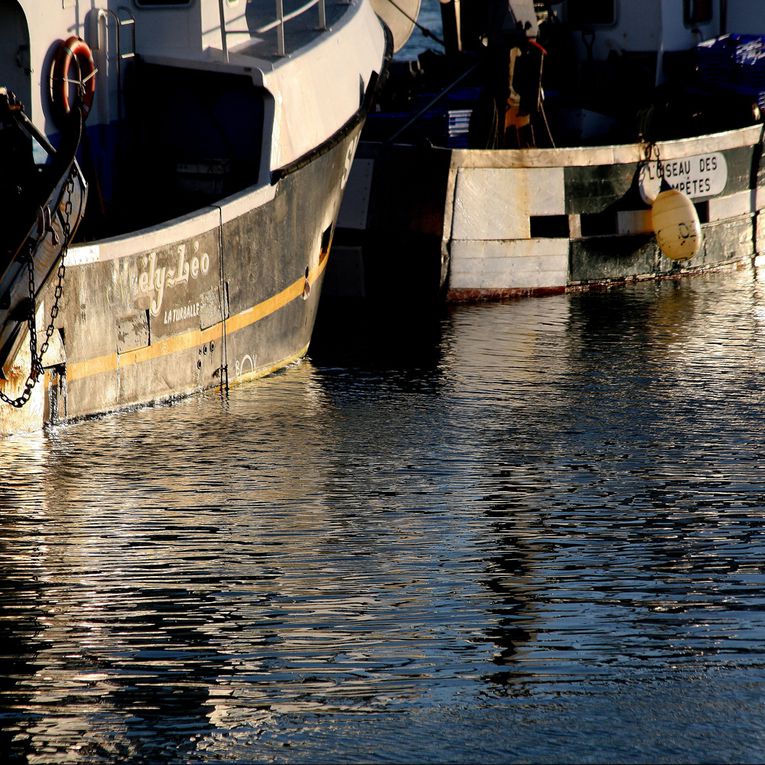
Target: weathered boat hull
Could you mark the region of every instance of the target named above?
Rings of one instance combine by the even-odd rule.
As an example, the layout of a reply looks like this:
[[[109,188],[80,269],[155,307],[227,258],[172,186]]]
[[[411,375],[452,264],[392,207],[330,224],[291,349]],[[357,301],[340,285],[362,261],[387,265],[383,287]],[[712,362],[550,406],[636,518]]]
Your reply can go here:
[[[173,3],[136,3],[115,9],[107,0],[61,2],[40,16],[37,0],[12,0],[0,10],[0,47],[18,53],[0,60],[0,87],[5,97],[1,148],[13,171],[5,174],[0,196],[19,225],[0,241],[6,287],[1,307],[0,435],[25,432],[55,423],[163,401],[265,375],[302,357],[310,342],[340,202],[364,120],[390,54],[390,39],[368,0],[322,0],[288,8],[259,3],[219,3],[213,0]],[[55,209],[37,211],[38,186],[72,154],[87,186],[87,206],[75,240],[63,235]],[[35,285],[22,266],[39,250],[34,259]],[[72,199],[69,229],[83,207]],[[44,226],[45,248],[35,248]]]
[[[699,253],[686,261],[672,261],[661,253],[652,229],[650,197],[644,198],[657,167],[645,162],[645,144],[555,149],[487,150],[381,145],[362,141],[341,215],[338,237],[346,263],[354,262],[354,273],[380,274],[380,259],[385,257],[399,285],[415,273],[428,273],[428,280],[419,284],[420,295],[440,294],[453,301],[493,299],[523,295],[537,295],[615,284],[629,280],[670,277],[727,267],[750,265],[764,248],[762,211],[765,206],[762,124],[727,132],[662,143],[657,147],[669,181],[691,197],[702,224],[703,243]],[[403,173],[414,182],[419,198],[418,206],[407,205],[408,219],[390,199],[387,181]],[[336,295],[350,294],[354,285],[345,274],[333,274]],[[397,290],[396,284],[355,280],[366,292]]]
[[[341,196],[361,127],[362,111],[345,128],[269,186],[244,191],[175,221],[131,234],[69,249],[64,299],[57,326],[62,341],[45,361],[46,375],[23,410],[4,409],[0,415],[0,432],[16,432],[136,405],[158,402],[264,375],[303,356],[309,344]],[[18,356],[18,379],[4,384],[9,393],[24,380],[25,353]],[[52,295],[47,294],[39,312],[41,322]]]
[[[454,300],[581,288],[634,279],[665,277],[752,262],[757,252],[757,222],[765,200],[762,194],[762,125],[721,134],[663,143],[659,149],[668,180],[691,197],[702,223],[703,243],[698,255],[680,262],[669,260],[659,249],[653,231],[650,205],[641,193],[641,169],[645,170],[644,148],[638,144],[611,147],[490,152],[453,151],[447,192],[443,247],[449,257],[448,293]]]

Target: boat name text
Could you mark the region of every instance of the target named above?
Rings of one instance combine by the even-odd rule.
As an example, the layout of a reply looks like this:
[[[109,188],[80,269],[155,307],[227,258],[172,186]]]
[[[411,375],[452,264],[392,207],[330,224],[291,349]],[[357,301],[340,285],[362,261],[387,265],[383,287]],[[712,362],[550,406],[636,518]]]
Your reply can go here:
[[[199,252],[200,246],[198,241],[193,241],[190,255],[186,243],[176,246],[176,259],[173,266],[160,265],[156,250],[140,257],[140,263],[143,268],[139,271],[137,283],[138,294],[150,297],[149,310],[154,317],[160,314],[165,294],[165,290],[188,284],[190,280],[194,281],[208,273],[210,268],[210,258],[207,252]],[[198,314],[200,307],[196,304],[191,304],[182,308],[166,312],[164,316],[165,323]],[[195,308],[196,314],[187,313]],[[180,316],[185,311],[189,316]]]
[[[646,163],[640,169],[640,190],[645,202],[651,203],[658,193],[663,178],[672,187],[694,198],[716,195],[723,191],[727,182],[727,163],[723,154],[717,152],[658,162],[654,160]]]
[[[163,323],[167,324],[176,322],[199,316],[200,310],[200,304],[196,302],[176,308],[165,310],[163,316]]]

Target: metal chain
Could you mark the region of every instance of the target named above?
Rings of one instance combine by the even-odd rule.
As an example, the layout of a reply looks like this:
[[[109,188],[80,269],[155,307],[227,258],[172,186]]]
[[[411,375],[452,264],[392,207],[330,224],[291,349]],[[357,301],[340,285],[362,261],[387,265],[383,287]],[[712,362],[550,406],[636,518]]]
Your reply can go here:
[[[30,241],[26,257],[28,269],[29,299],[29,314],[27,320],[30,340],[31,368],[21,395],[13,399],[0,390],[0,400],[16,408],[21,408],[29,401],[33,390],[44,371],[42,363],[55,328],[55,321],[59,313],[65,275],[65,258],[71,236],[71,216],[73,207],[72,200],[75,171],[73,166],[66,184],[67,197],[64,207],[64,213],[62,222],[64,235],[57,275],[57,282],[54,292],[54,300],[50,314],[50,321],[45,331],[45,338],[38,352],[37,343],[36,312],[36,292],[34,266],[34,241]],[[49,232],[43,231],[42,238]]]
[[[655,141],[651,141],[644,144],[644,162],[649,163],[655,160],[660,173],[663,169],[663,165],[659,146]]]

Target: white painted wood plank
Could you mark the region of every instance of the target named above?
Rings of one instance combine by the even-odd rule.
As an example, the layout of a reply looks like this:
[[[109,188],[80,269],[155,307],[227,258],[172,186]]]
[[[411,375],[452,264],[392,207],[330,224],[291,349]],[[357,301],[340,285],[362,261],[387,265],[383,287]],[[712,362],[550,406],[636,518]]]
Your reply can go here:
[[[565,286],[568,278],[568,239],[539,239],[523,241],[453,241],[450,268],[449,287],[453,289],[474,289],[539,288]]]
[[[709,199],[709,221],[718,221],[737,216],[750,213],[754,211],[755,201],[752,191],[748,190],[744,190],[727,196]]]
[[[564,173],[562,168],[503,169],[489,168],[468,168],[459,170],[456,183],[452,235],[454,239],[495,240],[502,239],[530,239],[529,215],[565,215]]]
[[[485,167],[499,168],[504,167],[526,168],[580,167],[634,163],[643,160],[645,155],[645,146],[640,144],[623,144],[614,146],[529,149],[500,151],[496,150],[459,149],[452,151],[452,168]],[[762,138],[762,125],[757,124],[750,127],[718,134],[662,142],[658,144],[663,160],[677,159],[715,151],[722,151],[745,146],[757,146]]]

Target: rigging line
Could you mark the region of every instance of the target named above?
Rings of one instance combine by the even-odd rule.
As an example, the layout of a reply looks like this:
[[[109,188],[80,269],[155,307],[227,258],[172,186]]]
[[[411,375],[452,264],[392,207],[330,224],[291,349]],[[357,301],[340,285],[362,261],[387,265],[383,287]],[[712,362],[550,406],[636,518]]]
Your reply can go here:
[[[479,67],[481,62],[477,62],[471,66],[443,89],[409,120],[391,136],[385,140],[384,144],[389,145],[414,124],[436,104],[450,92],[455,87]]]
[[[429,37],[431,38],[445,48],[446,48],[445,42],[429,29],[420,23],[396,3],[395,0],[388,0],[388,2],[410,21],[420,30],[425,37]]]

